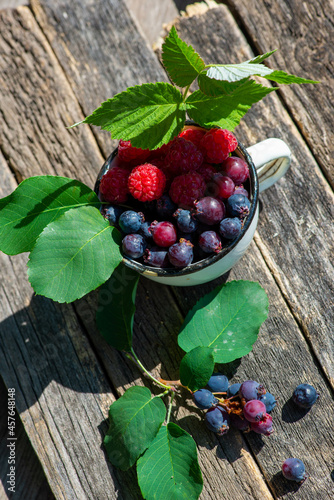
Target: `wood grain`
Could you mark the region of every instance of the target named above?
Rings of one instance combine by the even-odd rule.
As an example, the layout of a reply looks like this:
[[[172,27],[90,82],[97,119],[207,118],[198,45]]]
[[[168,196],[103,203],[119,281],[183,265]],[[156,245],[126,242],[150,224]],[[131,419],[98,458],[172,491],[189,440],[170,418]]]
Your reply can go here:
[[[243,0],[227,0],[235,12],[250,40],[259,53],[264,53],[276,48],[280,49],[267,61],[269,66],[281,69],[290,73],[320,81],[320,85],[314,86],[310,85],[304,86],[295,85],[289,86],[282,86],[280,92],[289,111],[302,133],[306,141],[328,180],[334,189],[334,169],[332,160],[334,153],[334,121],[332,109],[332,103],[334,99],[334,67],[333,58],[334,20],[334,6],[333,1],[323,0],[314,0],[307,2],[300,0],[284,0],[280,2],[269,2],[265,0],[250,0],[245,3]]]

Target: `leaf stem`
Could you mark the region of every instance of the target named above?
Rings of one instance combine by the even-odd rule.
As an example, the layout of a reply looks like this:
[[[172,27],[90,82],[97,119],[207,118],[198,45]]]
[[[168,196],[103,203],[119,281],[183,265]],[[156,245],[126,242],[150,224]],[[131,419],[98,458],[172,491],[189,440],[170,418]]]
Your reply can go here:
[[[169,423],[171,414],[173,401],[175,396],[175,392],[172,392],[171,394],[171,398],[169,403],[167,416],[166,420],[167,426],[168,424]]]
[[[169,393],[170,391],[170,389],[166,389],[164,392],[154,396],[154,398],[158,398],[159,396],[159,398],[163,397]]]
[[[154,377],[143,365],[132,348],[131,349],[131,354],[129,353],[125,353],[126,356],[137,365],[143,373],[147,375],[149,378],[160,386],[170,391],[171,387],[165,384],[164,384]]]
[[[191,84],[189,84],[185,89],[183,93],[183,102],[185,102],[187,95],[188,92]]]

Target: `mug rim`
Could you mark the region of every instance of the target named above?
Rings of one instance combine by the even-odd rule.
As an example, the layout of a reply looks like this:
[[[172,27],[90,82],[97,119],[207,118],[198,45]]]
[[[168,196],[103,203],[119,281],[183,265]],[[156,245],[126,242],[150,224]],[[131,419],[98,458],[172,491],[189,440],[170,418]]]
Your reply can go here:
[[[225,246],[219,253],[211,255],[199,261],[180,269],[176,268],[157,268],[149,266],[123,256],[122,262],[130,268],[138,272],[143,275],[164,277],[183,276],[197,272],[217,262],[223,258],[235,248],[245,235],[253,220],[256,212],[259,192],[259,183],[256,169],[251,157],[244,145],[238,141],[238,146],[234,152],[240,153],[247,163],[249,167],[250,191],[250,200],[251,204],[249,213],[242,228],[241,232],[238,237]],[[111,162],[117,154],[119,148],[116,148],[109,156],[101,168],[94,187],[95,194],[99,195],[99,186],[102,176],[109,170]]]

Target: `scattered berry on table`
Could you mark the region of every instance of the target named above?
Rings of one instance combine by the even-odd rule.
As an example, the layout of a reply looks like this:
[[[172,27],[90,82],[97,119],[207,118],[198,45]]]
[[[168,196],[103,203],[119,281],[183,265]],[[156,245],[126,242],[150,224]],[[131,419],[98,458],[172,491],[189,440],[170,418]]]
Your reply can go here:
[[[147,264],[151,266],[161,268],[165,268],[169,266],[168,253],[168,249],[156,246],[153,247],[149,249],[148,250],[147,248],[144,254],[144,260],[145,264]]]
[[[298,482],[304,482],[307,477],[305,470],[305,465],[300,459],[296,458],[288,458],[283,462],[282,467],[282,471],[283,475],[286,479]]]
[[[200,389],[196,391],[193,394],[194,401],[197,407],[201,409],[208,409],[217,404],[219,402],[218,401],[210,391],[206,389]]]
[[[179,268],[185,267],[191,264],[193,260],[193,244],[187,240],[181,238],[179,242],[174,244],[169,248],[168,253],[168,257],[171,264],[176,267]]]
[[[146,244],[145,240],[143,236],[139,234],[127,234],[122,241],[122,249],[124,254],[129,257],[135,259],[142,257],[146,248]]]
[[[192,215],[190,211],[185,209],[180,208],[178,209],[177,209],[173,215],[175,217],[179,230],[185,233],[190,233],[195,232],[198,226],[198,222]]]
[[[105,201],[115,204],[123,203],[127,200],[129,191],[128,190],[128,183],[129,171],[123,168],[117,167],[113,167],[105,173],[102,177],[100,182],[99,189],[100,193],[102,194]]]
[[[238,237],[241,232],[242,228],[242,224],[240,219],[236,217],[234,218],[226,218],[221,221],[219,227],[219,231],[223,238],[230,240],[232,240]]]
[[[213,174],[211,180],[212,181],[208,183],[207,188],[208,193],[212,196],[217,197],[217,196],[225,200],[229,198],[233,194],[235,189],[235,185],[232,179],[226,175],[219,172]]]
[[[227,392],[227,396],[228,398],[236,395],[239,393],[239,388],[240,390],[241,384],[239,383],[235,383],[228,387]]]
[[[230,423],[230,416],[222,407],[218,406],[214,408],[211,408],[206,412],[205,417],[205,422],[210,431],[217,433],[219,435],[223,435],[227,433],[229,429]]]
[[[266,393],[266,391],[263,385],[258,383],[258,382],[251,380],[247,380],[242,383],[240,387],[239,392],[240,397],[248,401],[256,399],[258,399],[261,395]]]
[[[267,392],[266,393],[260,396],[259,399],[261,401],[265,404],[267,413],[270,413],[276,405],[277,402],[275,398],[271,393]]]
[[[187,128],[179,134],[179,137],[191,142],[198,148],[199,148],[201,140],[205,134],[206,132],[205,130],[198,128]]]
[[[237,185],[244,183],[248,179],[249,175],[249,169],[247,163],[242,158],[236,157],[231,156],[225,160],[222,164],[222,171],[233,180],[233,182]]]
[[[214,373],[210,378],[207,384],[207,385],[212,392],[226,392],[228,388],[228,379],[225,374],[219,373]]]
[[[131,195],[136,199],[143,202],[155,200],[162,196],[166,183],[165,174],[156,166],[149,163],[145,163],[134,168],[130,174],[128,180],[128,189]]]
[[[317,400],[319,396],[319,394],[313,386],[309,384],[304,383],[297,386],[293,393],[292,398],[295,404],[302,408],[308,408],[312,407]]]
[[[272,421],[272,416],[267,413],[265,413],[261,420],[256,422],[251,422],[251,430],[259,434],[263,434],[268,436],[273,432]]]
[[[256,399],[257,400],[251,400],[247,402],[243,408],[243,414],[246,419],[250,422],[257,422],[263,419],[263,418],[266,413],[266,408],[265,404],[261,401]]]
[[[108,205],[104,205],[106,206],[102,206],[101,211],[102,215],[108,220],[110,225],[116,225],[118,222],[119,217],[124,210],[125,209],[118,206]]]
[[[205,231],[199,235],[198,242],[199,246],[203,252],[208,253],[218,253],[221,251],[222,247],[221,240],[218,234],[214,231],[209,230],[211,231]]]
[[[142,213],[140,212],[136,212],[131,210],[127,210],[120,215],[119,220],[119,225],[122,231],[127,234],[133,233],[137,233],[139,230],[141,226],[144,221],[144,217]]]
[[[169,247],[174,244],[177,240],[177,234],[175,226],[171,222],[165,221],[159,222],[155,221],[150,225],[150,230],[152,233],[153,240],[155,244],[161,247]]]
[[[140,161],[145,161],[151,153],[148,149],[143,150],[143,149],[133,147],[130,141],[126,141],[120,140],[118,147],[118,155],[120,159],[125,162]]]
[[[242,219],[246,217],[249,213],[250,207],[250,202],[246,196],[239,194],[234,194],[228,198],[227,203],[227,210],[229,214],[233,217],[238,217]]]
[[[205,182],[202,176],[196,172],[189,172],[189,173],[177,176],[173,180],[170,187],[169,194],[173,202],[177,204],[180,208],[192,208],[196,200],[203,197],[205,192],[206,186]]]
[[[213,128],[207,132],[203,137],[200,143],[200,147],[203,152],[204,150],[205,160],[211,163],[220,163],[224,161],[229,155],[229,153],[233,152],[237,147],[238,143],[235,137],[230,131],[223,129]]]
[[[224,218],[225,214],[225,207],[223,203],[219,200],[211,196],[207,196],[200,199],[193,204],[195,208],[194,213],[196,217],[201,223],[209,225],[214,225],[220,222]]]
[[[163,218],[170,217],[174,214],[173,213],[177,210],[177,205],[173,202],[168,194],[163,194],[156,202],[156,210],[159,216]]]
[[[166,168],[175,174],[179,174],[186,173],[190,171],[194,171],[198,169],[203,162],[203,155],[199,149],[191,142],[183,138],[179,137],[175,139],[168,152],[165,158],[165,162]]]

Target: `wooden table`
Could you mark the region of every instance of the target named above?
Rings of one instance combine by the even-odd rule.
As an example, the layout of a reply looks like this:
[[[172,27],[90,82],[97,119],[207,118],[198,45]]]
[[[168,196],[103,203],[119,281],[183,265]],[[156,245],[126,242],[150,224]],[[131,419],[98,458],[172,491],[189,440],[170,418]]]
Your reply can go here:
[[[321,81],[320,85],[283,87],[252,108],[235,132],[246,146],[270,136],[288,141],[294,156],[289,174],[262,195],[259,227],[249,251],[230,273],[214,283],[182,289],[162,286],[141,277],[138,289],[134,333],[135,348],[146,367],[159,377],[176,379],[182,353],[176,341],[184,316],[197,300],[217,284],[235,279],[259,281],[268,294],[271,309],[252,352],[241,360],[233,379],[234,383],[250,378],[262,381],[280,400],[273,412],[276,432],[269,438],[232,431],[220,439],[205,429],[200,411],[189,400],[176,399],[172,418],[195,437],[205,484],[200,499],[332,499],[334,495],[333,400],[334,378],[333,235],[333,130],[334,126],[333,55],[333,2],[326,0],[229,0],[215,8],[201,9],[198,15],[180,17],[176,24],[181,36],[207,60],[224,63],[244,61],[256,54],[279,48],[269,61],[273,67]],[[96,292],[70,305],[60,305],[33,293],[26,276],[26,255],[11,257],[0,254],[0,349],[1,397],[0,498],[114,499],[133,500],[141,498],[134,469],[124,473],[109,465],[101,445],[107,426],[108,407],[132,384],[152,386],[123,355],[107,345],[99,335],[94,322]],[[0,197],[8,195],[23,178],[42,174],[63,175],[76,178],[92,186],[104,159],[114,147],[107,133],[84,126],[71,130],[65,127],[85,117],[104,100],[131,85],[168,79],[159,61],[122,0],[33,0],[30,7],[0,10]],[[15,388],[18,432],[15,496],[8,492],[6,481],[7,468],[6,425],[8,388]],[[306,414],[299,414],[289,400],[293,390],[300,382],[311,382],[321,394],[318,403]],[[279,469],[283,460],[293,455],[303,460],[310,477],[300,487],[283,479]]]

